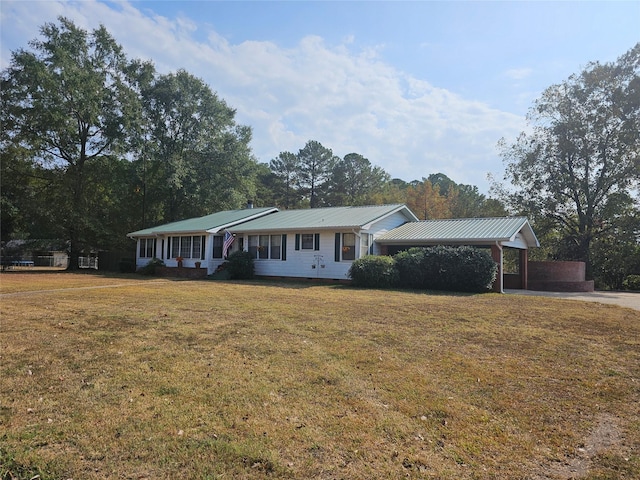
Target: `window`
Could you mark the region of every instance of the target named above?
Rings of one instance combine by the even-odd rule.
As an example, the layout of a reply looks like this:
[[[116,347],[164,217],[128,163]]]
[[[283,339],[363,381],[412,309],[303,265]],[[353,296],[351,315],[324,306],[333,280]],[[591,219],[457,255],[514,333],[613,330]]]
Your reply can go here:
[[[370,235],[365,233],[360,235],[360,253],[359,258],[363,257],[371,253],[370,250]]]
[[[267,235],[260,235],[259,237],[258,258],[262,259],[266,259],[269,258],[269,236]]]
[[[171,240],[171,251],[169,257],[170,258],[175,258],[179,256],[180,248],[180,238],[182,237],[172,237]]]
[[[283,252],[284,248],[286,248],[286,235],[248,235],[248,250],[252,257],[258,259],[274,259],[285,260],[286,258]]]
[[[223,236],[219,235],[217,235],[213,237],[213,258],[222,258],[223,246]]]
[[[302,245],[302,249],[307,249],[320,250],[320,236],[319,232],[314,234],[295,234],[295,250],[300,250]]]
[[[271,235],[270,240],[270,259],[281,259],[281,235]]]
[[[192,237],[188,236],[190,237],[180,237],[180,256],[184,258],[191,258],[191,253]]]
[[[344,233],[342,239],[342,260],[355,260],[355,255],[356,235],[353,233]]]
[[[198,259],[204,259],[205,245],[205,236],[183,236],[181,237],[171,237],[169,258],[174,258],[181,257],[185,259],[189,258]]]
[[[201,237],[199,236],[194,236],[192,242],[192,249],[191,258],[200,258],[201,250]]]
[[[258,247],[259,245],[259,236],[255,235],[249,235],[248,238],[248,250],[252,257],[253,258],[257,258]]]
[[[304,249],[310,249],[308,250],[314,249],[314,235],[312,234],[302,234],[301,237],[301,247],[304,251]]]
[[[139,241],[139,258],[152,258],[154,255],[154,247],[155,239],[151,238],[141,238]]]

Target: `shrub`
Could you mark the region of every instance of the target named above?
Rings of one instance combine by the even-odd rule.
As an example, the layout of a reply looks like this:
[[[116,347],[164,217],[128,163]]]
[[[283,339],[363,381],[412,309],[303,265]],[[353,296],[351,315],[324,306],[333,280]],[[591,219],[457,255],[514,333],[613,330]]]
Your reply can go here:
[[[398,281],[400,286],[407,288],[423,289],[425,285],[424,270],[423,266],[426,248],[412,248],[398,253],[393,257],[398,274]]]
[[[497,275],[497,266],[490,254],[476,248],[464,246],[460,247],[436,246],[437,247],[413,248],[399,253],[394,257],[400,280],[400,285],[411,288],[469,292],[481,292],[489,290]]]
[[[254,277],[254,264],[252,255],[248,252],[244,251],[236,251],[229,255],[226,264],[227,271],[228,269],[230,279],[250,279]]]
[[[155,275],[157,266],[163,266],[166,264],[160,259],[156,258],[152,258],[145,266],[138,269],[138,273],[145,275]]]
[[[354,286],[373,288],[388,288],[396,285],[398,276],[394,260],[388,256],[377,256],[369,255],[356,260],[352,264],[349,270],[349,276],[352,280]]]
[[[624,279],[623,284],[623,288],[627,290],[629,290],[640,291],[640,275],[629,275]]]

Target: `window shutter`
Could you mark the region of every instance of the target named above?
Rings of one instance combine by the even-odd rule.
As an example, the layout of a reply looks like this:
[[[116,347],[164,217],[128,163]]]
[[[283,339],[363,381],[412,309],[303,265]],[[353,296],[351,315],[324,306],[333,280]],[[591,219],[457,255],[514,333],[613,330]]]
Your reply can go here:
[[[203,260],[205,259],[206,247],[205,248],[206,242],[206,236],[203,235],[201,238],[201,260]]]
[[[171,254],[172,242],[172,238],[173,237],[169,236],[167,238],[167,259],[173,258]]]
[[[341,234],[339,233],[335,233],[335,251],[334,258],[335,262],[339,262],[341,257],[340,252],[340,240]]]
[[[295,250],[300,250],[300,234],[295,234]]]
[[[287,236],[286,234],[282,234],[281,248],[282,250],[281,255],[281,259],[282,261],[286,261],[286,253],[287,243],[286,245]]]
[[[319,251],[320,249],[320,234],[318,233],[316,234],[314,234],[314,249],[315,251]]]

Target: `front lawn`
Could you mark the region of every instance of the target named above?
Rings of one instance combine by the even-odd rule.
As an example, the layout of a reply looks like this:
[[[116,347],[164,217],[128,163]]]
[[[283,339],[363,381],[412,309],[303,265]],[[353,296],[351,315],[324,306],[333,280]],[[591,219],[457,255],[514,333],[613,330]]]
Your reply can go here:
[[[514,295],[455,295],[357,289],[346,286],[257,281],[235,282],[157,280],[134,275],[109,277],[96,274],[34,274],[8,273],[0,275],[0,478],[82,479],[123,478],[367,479],[381,478],[469,479],[640,478],[640,312],[607,305]]]

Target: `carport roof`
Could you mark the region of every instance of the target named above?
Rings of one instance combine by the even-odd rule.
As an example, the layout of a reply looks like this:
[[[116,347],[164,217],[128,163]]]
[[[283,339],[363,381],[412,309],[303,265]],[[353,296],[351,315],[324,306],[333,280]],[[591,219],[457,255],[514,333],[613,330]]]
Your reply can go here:
[[[400,245],[416,245],[453,244],[486,245],[496,243],[507,244],[513,241],[527,247],[538,247],[539,243],[526,217],[502,217],[498,218],[477,218],[430,220],[407,223],[388,232],[375,239],[379,244]]]

